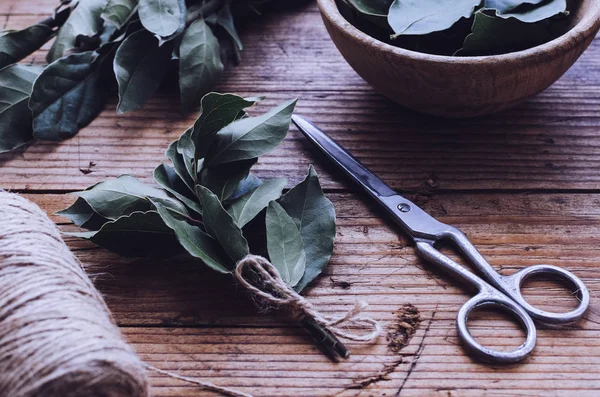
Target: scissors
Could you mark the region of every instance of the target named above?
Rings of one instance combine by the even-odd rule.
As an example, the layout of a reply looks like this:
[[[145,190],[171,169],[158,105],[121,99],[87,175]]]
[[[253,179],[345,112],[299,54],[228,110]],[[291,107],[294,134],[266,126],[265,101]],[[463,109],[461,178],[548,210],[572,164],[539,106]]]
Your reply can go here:
[[[495,271],[468,239],[458,228],[439,222],[408,199],[398,194],[313,124],[300,116],[295,115],[291,118],[300,131],[332,161],[371,196],[387,213],[414,241],[417,254],[428,262],[435,264],[477,291],[476,295],[466,302],[458,312],[457,321],[457,331],[467,350],[485,361],[495,363],[513,363],[523,360],[533,350],[536,340],[536,330],[534,320],[550,324],[562,324],[576,321],[582,317],[589,305],[589,291],[581,280],[572,273],[559,267],[550,265],[536,265],[527,267],[507,277]],[[478,343],[470,333],[467,324],[469,315],[474,309],[491,308],[499,309],[514,315],[518,322],[526,332],[526,341],[515,350],[506,352],[492,350]],[[524,298],[520,289],[524,281],[535,274],[564,280],[579,300],[579,306],[570,312],[558,313],[541,310],[531,305]],[[441,241],[451,242],[458,250],[480,273],[481,277],[473,273],[435,248],[435,244]]]

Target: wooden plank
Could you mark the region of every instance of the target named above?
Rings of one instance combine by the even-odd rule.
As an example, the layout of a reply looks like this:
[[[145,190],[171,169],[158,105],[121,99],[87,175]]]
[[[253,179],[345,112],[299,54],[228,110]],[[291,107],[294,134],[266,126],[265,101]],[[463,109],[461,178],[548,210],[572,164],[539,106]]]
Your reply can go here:
[[[390,103],[375,92],[355,74],[338,53],[329,39],[314,4],[284,13],[270,14],[245,26],[241,31],[246,45],[241,66],[230,69],[216,89],[247,95],[267,95],[268,99],[257,109],[261,112],[278,102],[293,97],[299,97],[298,113],[311,118],[396,188],[417,191],[462,190],[599,190],[600,175],[597,171],[600,146],[600,40],[596,40],[576,65],[558,82],[546,91],[519,107],[499,115],[468,121],[439,119],[415,114]],[[84,188],[105,178],[130,173],[144,180],[150,180],[153,168],[163,159],[164,149],[193,121],[193,116],[182,117],[179,112],[177,94],[167,90],[151,100],[143,110],[118,117],[114,111],[117,102],[113,100],[102,115],[71,141],[60,143],[38,143],[10,154],[0,155],[1,174],[0,187],[22,190],[69,191]],[[292,132],[283,145],[258,163],[257,170],[264,177],[285,176],[297,182],[312,161],[323,174],[324,186],[334,189],[348,187],[338,173],[324,163],[298,132]],[[27,14],[29,9],[52,8],[49,2],[45,0],[37,6],[9,0],[0,11],[6,15],[6,26],[12,28],[23,27],[37,20],[40,16]],[[34,62],[41,62],[44,54],[37,54]]]

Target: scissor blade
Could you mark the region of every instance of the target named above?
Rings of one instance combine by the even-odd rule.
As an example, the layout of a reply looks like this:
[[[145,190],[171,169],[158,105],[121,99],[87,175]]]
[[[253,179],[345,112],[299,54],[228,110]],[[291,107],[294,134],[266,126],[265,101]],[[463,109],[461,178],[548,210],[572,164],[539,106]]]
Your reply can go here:
[[[375,197],[387,197],[395,195],[397,193],[378,177],[372,173],[352,156],[312,123],[302,117],[297,115],[293,115],[292,120],[299,130],[328,157],[344,170],[347,175],[353,179]]]

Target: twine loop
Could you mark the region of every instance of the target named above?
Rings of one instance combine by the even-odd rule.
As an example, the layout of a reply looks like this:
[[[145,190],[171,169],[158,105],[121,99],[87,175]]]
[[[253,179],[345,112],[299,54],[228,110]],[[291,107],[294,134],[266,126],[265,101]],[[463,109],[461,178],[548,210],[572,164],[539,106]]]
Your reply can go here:
[[[333,334],[349,340],[363,342],[373,342],[381,334],[381,325],[375,320],[362,314],[363,310],[369,305],[363,301],[357,301],[352,309],[341,317],[328,318],[324,316],[307,300],[286,284],[273,264],[263,257],[255,255],[247,255],[238,262],[235,268],[234,275],[240,284],[251,293],[254,298],[258,298],[263,304],[269,304],[288,310],[294,320],[301,322],[307,319],[312,320]],[[360,333],[343,329],[341,324],[345,324],[344,328],[351,327],[363,329],[369,329],[372,331],[365,333]]]

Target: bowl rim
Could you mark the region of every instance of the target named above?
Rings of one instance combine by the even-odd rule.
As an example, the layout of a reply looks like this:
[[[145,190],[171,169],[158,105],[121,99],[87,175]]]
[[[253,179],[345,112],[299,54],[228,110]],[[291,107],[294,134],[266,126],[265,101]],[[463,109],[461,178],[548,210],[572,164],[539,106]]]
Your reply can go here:
[[[344,18],[341,14],[335,0],[317,0],[321,14],[331,23],[335,25],[338,29],[350,35],[354,39],[379,50],[410,58],[414,60],[448,64],[465,65],[496,63],[504,61],[516,61],[535,58],[548,58],[558,47],[568,50],[578,45],[582,37],[600,28],[600,0],[589,0],[599,4],[594,14],[587,14],[574,26],[566,33],[546,43],[524,50],[498,55],[476,56],[462,57],[430,54],[413,51],[394,46],[379,40],[361,31]]]

